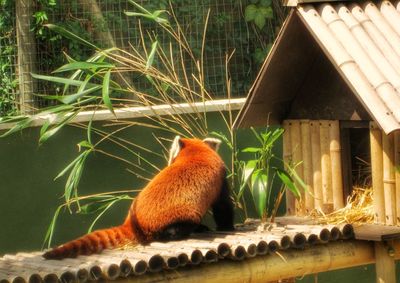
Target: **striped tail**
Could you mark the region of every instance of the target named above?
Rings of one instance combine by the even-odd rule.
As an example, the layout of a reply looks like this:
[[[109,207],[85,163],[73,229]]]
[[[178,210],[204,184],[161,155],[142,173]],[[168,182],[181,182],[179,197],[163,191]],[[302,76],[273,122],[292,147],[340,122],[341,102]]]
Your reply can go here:
[[[102,250],[107,249],[114,248],[122,246],[127,243],[132,243],[137,242],[132,231],[131,227],[125,224],[120,226],[114,227],[108,229],[98,230],[83,236],[75,240],[66,243],[43,254],[44,259],[53,259],[74,258],[80,255],[88,255],[96,253],[100,253]]]

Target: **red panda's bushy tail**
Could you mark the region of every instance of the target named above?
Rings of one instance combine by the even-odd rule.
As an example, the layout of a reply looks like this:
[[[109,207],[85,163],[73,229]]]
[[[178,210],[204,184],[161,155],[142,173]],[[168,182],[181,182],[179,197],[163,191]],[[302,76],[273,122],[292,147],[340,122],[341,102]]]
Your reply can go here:
[[[124,225],[113,227],[108,229],[98,230],[66,243],[58,247],[44,253],[43,256],[46,259],[54,259],[73,258],[79,255],[88,255],[96,253],[100,253],[103,249],[114,248],[122,246],[127,243],[135,243],[136,241],[134,234],[130,226],[124,224]]]

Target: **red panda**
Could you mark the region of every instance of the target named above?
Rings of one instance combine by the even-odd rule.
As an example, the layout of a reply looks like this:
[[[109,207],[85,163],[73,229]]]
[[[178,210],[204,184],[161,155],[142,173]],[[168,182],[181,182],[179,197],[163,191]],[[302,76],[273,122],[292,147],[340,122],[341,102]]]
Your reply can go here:
[[[104,249],[119,247],[127,243],[136,244],[145,244],[155,240],[162,241],[181,239],[186,237],[201,226],[201,220],[209,208],[212,208],[214,219],[218,230],[233,230],[233,206],[229,196],[229,189],[227,183],[224,163],[216,151],[220,143],[218,139],[185,139],[178,136],[174,141],[170,150],[169,165],[157,174],[137,196],[130,207],[127,217],[122,225],[107,229],[95,231],[44,253],[43,257],[47,259],[59,259],[81,255],[88,255],[100,252]]]

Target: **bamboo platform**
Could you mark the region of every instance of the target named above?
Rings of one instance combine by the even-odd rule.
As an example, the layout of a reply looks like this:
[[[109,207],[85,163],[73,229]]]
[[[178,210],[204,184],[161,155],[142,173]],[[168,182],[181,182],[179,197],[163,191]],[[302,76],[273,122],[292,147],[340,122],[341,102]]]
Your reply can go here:
[[[0,283],[23,283],[27,282],[34,283],[44,282],[48,283],[63,282],[84,282],[89,281],[127,279],[136,277],[145,279],[144,273],[159,273],[166,270],[173,270],[186,266],[192,269],[196,266],[211,265],[219,262],[232,261],[237,262],[252,258],[293,250],[297,251],[340,240],[347,240],[354,237],[353,228],[350,224],[338,226],[329,225],[281,224],[265,227],[255,220],[236,227],[236,231],[231,233],[211,232],[192,235],[189,239],[164,243],[154,242],[146,246],[128,247],[124,249],[106,250],[100,254],[88,256],[80,256],[74,259],[54,260],[46,260],[41,257],[42,252],[20,253],[13,255],[6,255],[0,258]]]

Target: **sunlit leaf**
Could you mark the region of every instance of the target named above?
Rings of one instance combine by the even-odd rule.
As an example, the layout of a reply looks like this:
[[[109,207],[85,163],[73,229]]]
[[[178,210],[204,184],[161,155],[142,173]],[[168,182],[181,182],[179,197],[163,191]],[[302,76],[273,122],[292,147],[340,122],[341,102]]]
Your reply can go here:
[[[296,198],[300,198],[301,195],[292,178],[286,171],[276,168],[275,168],[277,175],[285,186],[293,193]]]
[[[263,170],[261,169],[257,169],[259,170],[254,171],[252,175],[251,182],[252,186],[252,195],[258,212],[261,218],[262,216],[266,214],[267,206],[267,195],[268,181],[268,177],[267,173]]]
[[[62,27],[57,25],[51,24],[45,24],[44,26],[56,32],[65,37],[76,41],[82,44],[90,47],[95,49],[99,49],[97,46],[86,40],[80,37],[74,33],[65,29]]]
[[[83,70],[90,69],[94,71],[100,68],[113,68],[116,66],[112,64],[105,62],[85,62],[87,61],[79,62],[75,62],[77,61],[70,63],[66,64],[59,68],[54,71],[53,72],[53,73],[57,73],[70,71],[75,70]]]
[[[147,70],[153,65],[156,52],[157,51],[158,41],[156,41],[152,43],[151,51],[150,51],[146,64],[146,70]]]

